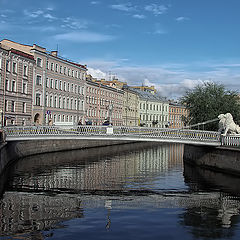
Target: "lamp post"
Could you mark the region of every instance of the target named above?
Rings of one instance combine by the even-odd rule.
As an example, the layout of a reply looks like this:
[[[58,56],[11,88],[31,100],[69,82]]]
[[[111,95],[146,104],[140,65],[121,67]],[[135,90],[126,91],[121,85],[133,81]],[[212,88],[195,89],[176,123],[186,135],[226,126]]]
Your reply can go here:
[[[1,119],[1,129],[3,126],[3,111],[4,110],[0,109]]]

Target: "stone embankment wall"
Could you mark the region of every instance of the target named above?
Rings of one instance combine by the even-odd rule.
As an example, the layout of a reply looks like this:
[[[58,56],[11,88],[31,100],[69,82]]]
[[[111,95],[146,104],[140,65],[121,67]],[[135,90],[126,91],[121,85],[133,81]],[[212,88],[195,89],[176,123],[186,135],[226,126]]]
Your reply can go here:
[[[229,174],[240,175],[240,149],[236,148],[218,147],[209,147],[190,145],[185,145],[184,148],[184,158],[183,156],[184,161],[190,164],[199,166],[210,169],[215,171],[224,172]]]
[[[91,148],[106,146],[116,145],[130,143],[129,141],[107,141],[85,140],[36,140],[32,141],[28,141],[10,142],[6,143],[2,142],[0,146],[0,175],[8,164],[20,158],[37,154],[53,152],[66,151],[71,150]]]

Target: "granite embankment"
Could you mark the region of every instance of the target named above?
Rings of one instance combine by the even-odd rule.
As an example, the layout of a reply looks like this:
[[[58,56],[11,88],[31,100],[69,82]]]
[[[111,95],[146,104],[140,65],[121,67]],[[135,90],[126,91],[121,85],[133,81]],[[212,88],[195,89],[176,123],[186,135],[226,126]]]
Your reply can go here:
[[[105,146],[128,144],[131,142],[127,141],[108,141],[86,140],[36,140],[32,141],[18,141],[6,142],[2,141],[1,145],[0,156],[0,175],[6,167],[14,161],[20,158],[37,154],[53,152],[57,152],[73,150],[80,149],[93,148]]]
[[[189,145],[185,145],[184,148],[184,158],[183,156],[184,161],[190,164],[194,165],[213,170],[214,171],[223,172],[228,174],[232,174],[240,176],[240,148],[230,147],[211,147],[201,146]]]

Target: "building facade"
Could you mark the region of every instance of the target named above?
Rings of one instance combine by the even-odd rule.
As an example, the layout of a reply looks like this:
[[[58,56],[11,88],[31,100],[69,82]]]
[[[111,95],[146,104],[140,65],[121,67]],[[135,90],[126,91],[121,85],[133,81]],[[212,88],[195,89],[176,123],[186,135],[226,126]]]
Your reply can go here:
[[[33,56],[12,48],[5,46],[0,43],[0,98],[1,126],[16,125],[30,125],[32,121],[32,96],[33,78],[33,74],[35,63]]]
[[[36,63],[33,73],[33,88],[32,121],[36,124],[41,124],[45,125],[52,124],[56,122],[67,122],[78,123],[79,121],[83,121],[85,112],[84,102],[85,96],[86,74],[87,69],[85,65],[78,64],[68,60],[59,57],[57,51],[52,51],[50,54],[46,49],[35,44],[33,46],[25,45],[7,40],[2,40],[1,43],[8,47],[12,47],[33,56]]]
[[[101,125],[105,122],[108,121],[115,126],[120,126],[124,123],[122,122],[123,106],[123,97],[124,93],[122,90],[105,85],[89,80],[87,80],[86,85],[86,119],[90,124],[97,125]]]
[[[124,94],[123,109],[123,125],[126,126],[139,126],[139,117],[140,119],[139,110],[139,96],[136,92],[131,90],[129,87],[125,86],[126,87],[123,87]]]
[[[133,89],[139,96],[139,116],[140,114],[139,122],[139,126],[150,127],[167,128],[169,124],[168,120],[169,110],[169,104],[167,100],[159,95],[158,93],[154,94],[152,92],[146,91],[142,91],[138,89]]]
[[[184,123],[183,119],[186,118],[187,118],[188,113],[186,107],[180,104],[176,103],[169,103],[169,123],[170,121],[169,127],[172,128],[183,128],[185,126]]]

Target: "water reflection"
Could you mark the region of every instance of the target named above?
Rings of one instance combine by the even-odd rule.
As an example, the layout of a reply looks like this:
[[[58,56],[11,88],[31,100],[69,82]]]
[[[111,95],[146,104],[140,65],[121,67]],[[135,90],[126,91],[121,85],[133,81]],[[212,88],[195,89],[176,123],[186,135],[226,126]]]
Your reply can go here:
[[[0,237],[9,236],[19,239],[79,239],[79,237],[90,239],[157,239],[161,238],[180,239],[232,239],[240,237],[239,218],[240,205],[239,196],[230,194],[237,191],[238,187],[229,188],[236,179],[231,179],[226,176],[215,175],[211,172],[202,172],[187,165],[183,166],[183,145],[161,145],[151,146],[142,144],[127,145],[40,155],[19,160],[10,170],[7,188],[0,202]],[[219,180],[222,184],[216,185]]]
[[[22,159],[17,162],[12,170],[12,177],[8,187],[12,189],[41,191],[39,190],[77,192],[80,190],[88,191],[89,190],[101,190],[148,189],[155,189],[159,187],[158,181],[162,181],[166,173],[172,169],[182,167],[183,145],[162,145],[150,148],[142,148],[146,145],[136,145],[132,144],[132,146],[125,145],[68,152],[66,152],[38,155]],[[169,185],[164,187],[169,189]]]

